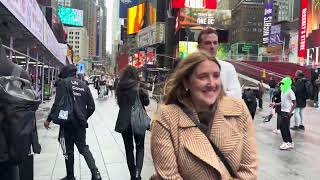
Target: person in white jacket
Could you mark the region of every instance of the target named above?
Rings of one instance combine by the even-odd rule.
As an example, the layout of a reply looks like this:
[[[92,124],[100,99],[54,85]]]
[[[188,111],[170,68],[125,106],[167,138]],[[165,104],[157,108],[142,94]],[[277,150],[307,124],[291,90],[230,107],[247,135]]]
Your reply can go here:
[[[223,84],[223,87],[227,95],[241,99],[242,96],[240,84],[237,73],[234,67],[231,63],[225,61],[219,60],[218,61],[221,67],[221,72],[220,76]],[[211,55],[216,56],[217,51],[219,43],[218,42],[218,36],[217,31],[212,28],[208,28],[201,31],[198,37],[198,49],[203,50],[204,50],[210,53]]]

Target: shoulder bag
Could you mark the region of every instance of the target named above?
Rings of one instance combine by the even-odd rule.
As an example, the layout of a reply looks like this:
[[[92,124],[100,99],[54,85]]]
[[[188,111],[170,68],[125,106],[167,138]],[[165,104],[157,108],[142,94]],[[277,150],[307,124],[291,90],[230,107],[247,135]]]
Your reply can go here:
[[[131,125],[133,132],[137,134],[144,135],[146,130],[150,127],[151,118],[148,116],[140,100],[139,89],[140,91],[140,84],[138,84],[137,91],[137,93],[134,105],[132,106],[131,113]]]

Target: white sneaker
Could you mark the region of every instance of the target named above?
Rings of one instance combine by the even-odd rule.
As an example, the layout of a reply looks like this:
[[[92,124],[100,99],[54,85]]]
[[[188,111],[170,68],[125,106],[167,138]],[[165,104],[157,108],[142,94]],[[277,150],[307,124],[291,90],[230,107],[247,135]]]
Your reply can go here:
[[[280,150],[286,150],[290,149],[290,145],[288,145],[292,143],[287,143],[283,142],[280,146]]]
[[[290,146],[288,147],[292,149],[294,148],[294,143],[292,141],[291,143],[286,143]]]
[[[281,132],[280,130],[276,129],[275,130],[274,128],[273,133],[278,134],[282,133]]]

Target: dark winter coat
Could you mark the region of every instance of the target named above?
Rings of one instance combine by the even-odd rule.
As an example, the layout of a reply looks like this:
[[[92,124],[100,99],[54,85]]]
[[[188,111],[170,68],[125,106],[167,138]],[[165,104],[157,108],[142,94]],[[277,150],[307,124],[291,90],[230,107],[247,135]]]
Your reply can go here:
[[[281,92],[280,88],[276,88],[273,94],[272,101],[275,103],[280,103],[281,101]],[[280,113],[281,111],[281,106],[275,106],[275,111],[276,113]]]
[[[58,104],[63,96],[63,95],[68,88],[67,87],[71,88],[71,90],[73,93],[75,100],[76,103],[73,105],[78,106],[73,109],[77,109],[76,115],[77,117],[77,121],[72,123],[75,127],[79,127],[79,126],[87,128],[88,127],[87,120],[93,113],[95,110],[95,104],[90,90],[88,86],[84,82],[79,79],[78,80],[75,76],[76,72],[75,66],[71,65],[68,65],[63,68],[63,71],[65,67],[67,70],[60,72],[64,72],[61,76],[61,77],[66,79],[59,80],[56,84],[56,86],[57,84],[55,101],[52,108],[53,108],[58,105]],[[52,120],[51,116],[52,114],[50,112],[48,119],[50,121]]]
[[[306,101],[308,97],[307,89],[306,84],[308,80],[303,76],[300,76],[295,78],[294,88],[293,88],[296,98],[297,108],[302,108],[306,107]]]
[[[255,94],[254,90],[250,89],[245,89],[242,95],[242,98],[245,102],[251,114],[256,112],[257,104],[256,98],[256,94]]]
[[[137,96],[137,92],[138,82],[133,80],[125,81],[126,82],[120,81],[116,90],[117,102],[119,106],[119,111],[115,128],[115,131],[121,133],[131,128],[131,109],[134,103]],[[143,85],[141,83],[139,90],[139,97],[141,102],[143,106],[148,106],[150,102],[148,94]]]

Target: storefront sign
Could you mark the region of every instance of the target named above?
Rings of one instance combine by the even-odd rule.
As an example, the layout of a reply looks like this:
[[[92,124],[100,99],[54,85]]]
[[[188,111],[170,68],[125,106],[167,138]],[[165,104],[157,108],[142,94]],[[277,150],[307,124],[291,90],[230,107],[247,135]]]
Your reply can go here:
[[[150,46],[157,44],[161,44],[165,42],[165,27],[164,23],[157,23],[153,25],[145,28],[139,31],[137,35],[137,44],[139,48]]]
[[[184,27],[190,27],[205,26],[209,26],[214,27],[218,29],[228,29],[228,28],[231,24],[231,11],[229,10],[223,10],[197,9],[185,8],[180,10],[179,26]]]

